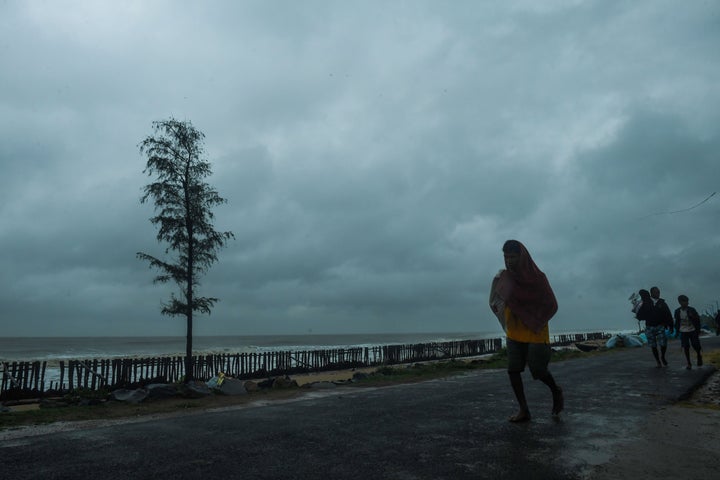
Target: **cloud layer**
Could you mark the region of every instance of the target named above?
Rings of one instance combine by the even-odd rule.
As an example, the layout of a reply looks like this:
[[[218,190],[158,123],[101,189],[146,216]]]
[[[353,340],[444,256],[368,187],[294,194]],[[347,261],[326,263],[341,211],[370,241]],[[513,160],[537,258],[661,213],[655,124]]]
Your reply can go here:
[[[193,2],[7,2],[0,4],[0,255],[0,324],[4,335],[183,335],[183,321],[160,317],[159,306],[172,289],[152,284],[153,273],[135,258],[136,251],[163,253],[149,220],[153,207],[138,202],[147,178],[138,145],[151,132],[151,121],[171,117],[190,121],[206,135],[206,152],[215,172],[210,181],[229,202],[217,210],[216,228],[233,231],[236,237],[201,283],[201,294],[221,298],[212,315],[196,321],[196,334],[420,332],[490,332],[500,330],[485,304],[490,281],[502,264],[501,245],[508,237],[523,240],[554,287],[561,308],[550,326],[554,332],[635,328],[627,296],[638,289],[658,285],[672,307],[681,292],[702,312],[720,300],[720,280],[714,258],[720,244],[718,195],[689,210],[718,189],[717,158],[720,145],[720,67],[716,52],[720,39],[720,7],[711,3],[558,1],[550,2],[289,2],[220,2],[211,6]]]

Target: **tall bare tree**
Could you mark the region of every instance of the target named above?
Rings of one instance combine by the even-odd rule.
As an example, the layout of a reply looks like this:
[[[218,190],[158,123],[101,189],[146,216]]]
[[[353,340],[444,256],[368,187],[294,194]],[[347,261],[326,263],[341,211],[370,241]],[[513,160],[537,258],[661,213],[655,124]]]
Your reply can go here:
[[[204,134],[194,128],[190,121],[181,122],[171,118],[167,120],[153,122],[154,135],[147,137],[139,146],[141,154],[146,155],[148,160],[143,172],[155,177],[155,181],[145,186],[140,202],[145,203],[149,198],[154,201],[156,215],[149,220],[158,227],[157,241],[166,244],[165,255],[173,258],[169,262],[138,251],[137,258],[149,262],[150,267],[161,271],[154,279],[155,283],[175,282],[180,289],[181,294],[179,298],[173,293],[169,302],[162,305],[162,314],[172,316],[186,316],[187,334],[185,363],[186,383],[193,379],[192,341],[193,337],[193,312],[210,313],[218,298],[196,296],[196,289],[199,285],[199,279],[217,259],[217,252],[230,239],[234,237],[232,232],[217,232],[212,223],[214,218],[213,207],[226,202],[204,179],[212,174],[210,163],[204,160]]]

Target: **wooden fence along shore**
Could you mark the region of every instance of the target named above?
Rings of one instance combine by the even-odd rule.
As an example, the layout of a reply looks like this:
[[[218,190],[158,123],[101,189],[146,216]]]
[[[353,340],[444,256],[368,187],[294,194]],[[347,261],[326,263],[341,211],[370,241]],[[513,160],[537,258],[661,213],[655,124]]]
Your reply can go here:
[[[194,379],[207,380],[222,372],[226,375],[241,379],[265,378],[274,376],[333,370],[419,362],[423,361],[469,357],[498,352],[503,346],[502,338],[492,339],[455,341],[449,342],[304,351],[271,351],[254,353],[220,354],[194,357]],[[0,386],[0,401],[55,396],[79,389],[95,390],[138,387],[151,383],[172,383],[181,381],[184,376],[184,356],[173,357],[72,360],[60,361],[55,371],[59,370],[59,380],[45,381],[48,370],[47,361],[3,362]],[[553,336],[552,346],[563,346],[582,341],[609,338],[604,332]]]

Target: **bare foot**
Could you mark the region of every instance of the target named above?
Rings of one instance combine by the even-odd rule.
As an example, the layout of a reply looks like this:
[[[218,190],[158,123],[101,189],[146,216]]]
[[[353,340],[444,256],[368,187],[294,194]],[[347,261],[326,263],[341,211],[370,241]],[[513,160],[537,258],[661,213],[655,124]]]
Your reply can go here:
[[[509,417],[509,421],[513,423],[518,423],[527,422],[531,420],[531,416],[529,411],[527,410],[523,410],[521,409],[516,415]]]
[[[564,397],[562,388],[558,386],[555,392],[553,392],[553,402],[552,415],[558,415],[564,408]]]

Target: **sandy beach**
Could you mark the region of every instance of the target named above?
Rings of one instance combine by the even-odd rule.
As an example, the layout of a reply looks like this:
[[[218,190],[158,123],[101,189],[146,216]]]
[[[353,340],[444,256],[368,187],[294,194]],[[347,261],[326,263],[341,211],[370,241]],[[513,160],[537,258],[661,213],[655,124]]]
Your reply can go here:
[[[378,369],[375,367],[366,367],[368,368],[347,369],[345,370],[319,372],[296,375],[292,375],[291,378],[297,382],[298,386],[302,386],[318,382],[342,382],[351,380],[356,373],[370,374]]]

